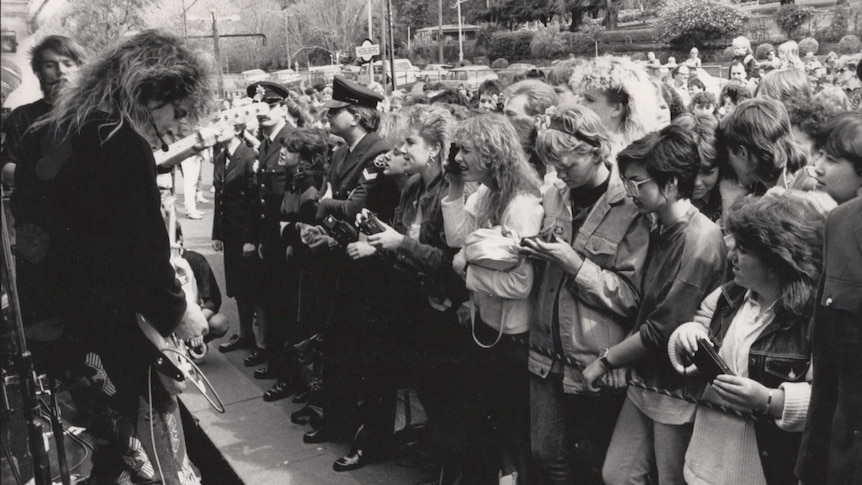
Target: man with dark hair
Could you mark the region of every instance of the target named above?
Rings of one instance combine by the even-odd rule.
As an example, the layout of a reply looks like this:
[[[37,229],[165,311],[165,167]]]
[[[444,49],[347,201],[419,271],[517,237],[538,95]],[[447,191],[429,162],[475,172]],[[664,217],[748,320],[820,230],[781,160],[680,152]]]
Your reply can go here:
[[[692,114],[697,115],[703,114],[713,116],[715,115],[716,103],[715,96],[710,92],[704,91],[699,93],[698,93],[693,96],[689,105],[689,110]]]
[[[35,121],[49,112],[58,90],[73,76],[85,59],[84,49],[68,37],[56,35],[47,37],[31,49],[31,67],[39,80],[43,98],[15,109],[5,121],[4,126],[6,137],[0,164],[3,168],[3,181],[13,185],[15,166],[21,154],[21,142],[25,134]]]
[[[278,83],[263,81],[247,86],[247,94],[256,100],[268,103],[270,107],[268,112],[258,117],[263,138],[259,148],[258,163],[256,169],[258,187],[259,203],[255,202],[259,209],[258,235],[254,241],[243,241],[255,245],[261,260],[259,279],[263,282],[257,300],[256,312],[260,334],[259,344],[243,362],[246,367],[258,366],[268,361],[284,344],[287,308],[285,299],[287,280],[286,255],[281,243],[281,205],[284,195],[286,180],[285,167],[279,164],[283,140],[295,129],[286,122],[284,103],[289,94],[288,89]],[[275,378],[274,373],[267,368],[255,370],[255,378]]]
[[[535,153],[534,148],[537,134],[536,121],[536,116],[544,115],[547,108],[557,105],[559,100],[557,94],[551,86],[542,81],[535,79],[528,79],[516,83],[508,87],[503,94],[505,101],[503,109],[504,113],[512,123],[518,133],[521,145],[531,164],[536,170],[540,177],[545,177],[546,169],[543,161]]]

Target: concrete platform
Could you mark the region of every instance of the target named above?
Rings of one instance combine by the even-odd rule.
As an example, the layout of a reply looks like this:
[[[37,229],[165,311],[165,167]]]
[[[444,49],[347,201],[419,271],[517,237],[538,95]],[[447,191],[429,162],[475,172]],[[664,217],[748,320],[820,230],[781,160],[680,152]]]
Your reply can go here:
[[[333,462],[349,451],[349,443],[303,444],[301,435],[311,428],[291,423],[289,415],[303,406],[286,399],[269,404],[262,400],[262,393],[276,382],[272,380],[255,380],[252,376],[253,368],[244,368],[242,361],[248,353],[242,350],[224,354],[217,351],[218,341],[213,341],[205,363],[201,367],[224,402],[226,413],[217,413],[192,386],[180,397],[191,414],[197,419],[204,434],[221,456],[212,459],[223,459],[240,482],[254,485],[271,484],[298,484],[305,485],[328,484],[418,484],[427,482],[435,476],[435,471],[400,465],[392,461],[378,463],[350,472],[337,473],[332,470]],[[182,217],[183,209],[177,210],[183,230],[185,248],[204,254],[211,265],[223,292],[224,286],[223,256],[211,249],[212,212],[212,201],[197,206],[205,215],[202,220],[190,220]],[[237,330],[236,302],[223,296],[222,311],[233,324],[225,340]],[[425,419],[414,396],[411,408],[414,423]],[[205,189],[209,187],[212,175],[212,164],[203,167]],[[399,416],[396,428],[404,425],[403,402],[399,402]],[[226,477],[218,483],[231,483],[236,480]],[[182,186],[178,176],[177,187]],[[213,197],[205,190],[207,197]]]

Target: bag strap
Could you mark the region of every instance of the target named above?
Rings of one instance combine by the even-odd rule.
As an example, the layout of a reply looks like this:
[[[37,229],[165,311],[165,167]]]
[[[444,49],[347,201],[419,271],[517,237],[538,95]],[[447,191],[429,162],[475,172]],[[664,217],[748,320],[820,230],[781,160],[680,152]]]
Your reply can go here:
[[[501,339],[503,335],[503,326],[501,323],[498,335],[493,343],[489,345],[484,344],[480,342],[475,333],[475,323],[477,310],[476,307],[475,302],[471,302],[471,334],[474,341],[478,346],[484,349],[490,349],[494,347],[498,344]]]

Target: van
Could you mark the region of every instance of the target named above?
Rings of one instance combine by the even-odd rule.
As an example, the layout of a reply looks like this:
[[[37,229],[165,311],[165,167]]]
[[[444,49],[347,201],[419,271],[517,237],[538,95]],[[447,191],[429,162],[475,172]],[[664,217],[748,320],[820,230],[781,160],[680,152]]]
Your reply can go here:
[[[247,85],[256,82],[268,80],[269,76],[266,72],[261,69],[251,69],[253,70],[242,71],[241,75],[243,82]]]
[[[497,74],[489,67],[484,65],[473,65],[456,68],[451,70],[443,77],[441,83],[448,88],[456,89],[461,85],[470,90],[476,90],[485,82],[491,80],[496,81],[499,79]]]
[[[409,59],[394,59],[396,87],[401,87],[415,83],[417,79],[418,68],[412,65]],[[389,83],[391,78],[390,71],[390,61],[387,61],[383,66],[379,60],[374,63],[375,74],[381,74],[385,72],[386,75],[385,82]]]

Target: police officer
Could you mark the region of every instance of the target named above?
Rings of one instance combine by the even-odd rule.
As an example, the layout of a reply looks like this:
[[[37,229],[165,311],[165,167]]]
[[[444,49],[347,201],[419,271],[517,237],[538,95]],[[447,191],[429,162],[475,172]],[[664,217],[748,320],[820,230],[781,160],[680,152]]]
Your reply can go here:
[[[260,281],[264,282],[258,299],[259,303],[256,307],[260,336],[258,345],[244,361],[244,366],[251,367],[266,363],[284,344],[286,328],[286,295],[289,275],[287,271],[285,251],[281,243],[281,204],[284,194],[287,177],[285,167],[279,164],[283,142],[294,128],[287,123],[284,102],[289,94],[288,89],[277,83],[262,81],[248,85],[247,94],[256,100],[269,104],[269,112],[258,116],[262,140],[258,148],[257,174],[259,201],[259,229],[256,244],[261,260]],[[255,370],[255,378],[276,378],[275,373],[269,367]]]

